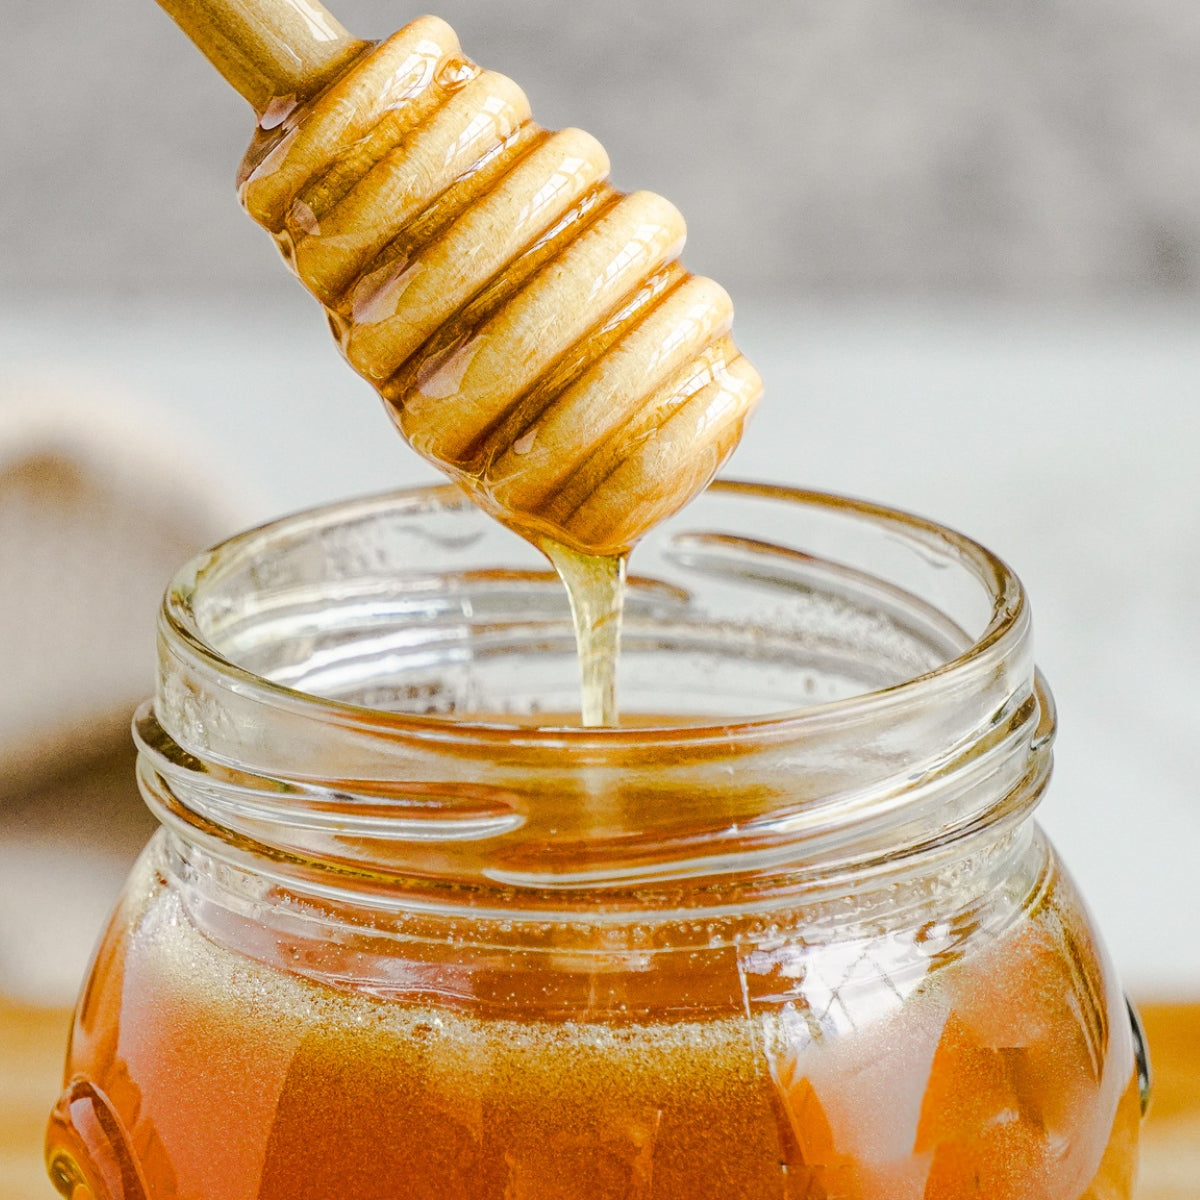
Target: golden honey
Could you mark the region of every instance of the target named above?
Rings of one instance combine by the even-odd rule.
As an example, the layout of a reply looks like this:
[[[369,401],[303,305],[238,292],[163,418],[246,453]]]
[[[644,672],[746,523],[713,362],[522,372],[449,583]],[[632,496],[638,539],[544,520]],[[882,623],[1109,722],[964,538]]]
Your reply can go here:
[[[553,574],[452,488],[372,499],[299,516],[236,539],[183,571],[164,602],[158,695],[137,719],[142,789],[164,826],[131,879],[83,995],[47,1147],[52,1179],[74,1200],[384,1197],[724,1200],[763,1196],[903,1200],[1130,1200],[1141,1104],[1127,1007],[1083,904],[1031,816],[1049,777],[1053,706],[1033,673],[1026,599],[1015,577],[978,545],[914,518],[830,497],[743,485],[717,488],[647,537],[627,589],[621,665],[629,715],[623,728],[584,729],[562,717],[577,686],[573,619]]]
[[[106,948],[103,971],[80,1008],[68,1070],[121,1129],[144,1196],[276,1200],[426,1196],[455,1200],[621,1200],[629,1196],[724,1200],[747,1196],[949,1200],[967,1197],[1101,1200],[1129,1195],[1140,1115],[1123,1010],[1097,1007],[1105,981],[1066,884],[1055,884],[1039,913],[980,955],[938,966],[852,1030],[815,1004],[823,986],[791,980],[790,995],[754,996],[789,957],[767,950],[717,955],[688,987],[690,1012],[671,1011],[682,993],[677,964],[662,965],[659,985],[625,979],[610,960],[589,1009],[548,1006],[544,963],[508,972],[498,995],[467,995],[426,963],[423,979],[379,990],[323,980],[320,955],[305,954],[294,969],[255,962],[205,936],[159,877],[153,856],[141,868]],[[863,1001],[849,979],[842,1002],[850,1013]]]

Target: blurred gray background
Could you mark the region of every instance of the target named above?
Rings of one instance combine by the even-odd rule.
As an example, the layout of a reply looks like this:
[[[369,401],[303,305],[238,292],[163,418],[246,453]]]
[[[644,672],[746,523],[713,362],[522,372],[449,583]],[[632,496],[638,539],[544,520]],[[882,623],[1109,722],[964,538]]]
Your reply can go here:
[[[1200,737],[1200,6],[1189,0],[609,0],[447,0],[438,6],[474,57],[522,82],[543,125],[588,127],[609,146],[619,186],[655,188],[675,200],[690,224],[687,264],[726,283],[739,306],[738,339],[768,381],[765,403],[728,472],[868,496],[963,528],[1012,561],[1033,594],[1039,656],[1062,714],[1056,780],[1042,815],[1090,897],[1129,986],[1139,994],[1200,996],[1200,943],[1191,932],[1200,909]],[[286,510],[433,476],[393,435],[367,388],[338,359],[320,315],[234,200],[233,175],[254,124],[250,113],[151,0],[5,0],[0,48],[0,415],[37,413],[92,441],[87,462],[124,461],[122,510],[163,525],[162,470],[212,501],[191,505],[208,540]],[[97,544],[86,566],[55,533],[116,486],[97,469],[59,511],[42,504],[40,575],[79,596],[78,627],[29,593],[0,646],[12,714],[56,709],[61,688],[120,712],[109,744],[126,747],[128,708],[152,687],[153,605],[170,569],[163,563],[130,580],[130,552]],[[68,997],[109,896],[58,889],[58,908],[26,899],[65,851],[90,864],[74,876],[115,883],[125,865],[97,858],[96,822],[108,799],[81,801],[72,741],[43,781],[0,784],[0,991]],[[419,11],[369,0],[340,0],[334,11],[358,36],[383,37]],[[86,678],[70,637],[104,638],[121,670]],[[102,630],[90,605],[99,555],[115,581],[105,593],[125,624]],[[67,678],[53,681],[30,644],[64,646]],[[0,578],[27,578],[17,543],[0,541]],[[32,967],[53,943],[57,969],[36,992]],[[195,532],[159,529],[155,546],[200,540]],[[114,749],[95,779],[129,778]],[[36,640],[22,631],[51,614],[55,625]],[[132,516],[121,536],[148,542]]]
[[[617,184],[661,191],[681,206],[691,225],[690,264],[740,290],[903,293],[944,291],[1073,296],[1145,289],[1195,295],[1200,284],[1200,5],[1183,0],[627,0],[446,0],[436,10],[456,27],[468,54],[522,82],[543,125],[588,127],[611,149]],[[1,286],[17,297],[33,289],[265,288],[280,279],[271,248],[231,205],[233,171],[252,127],[248,109],[195,53],[151,0],[7,0],[0,54]],[[421,10],[375,0],[341,0],[335,14],[359,37],[383,37]]]

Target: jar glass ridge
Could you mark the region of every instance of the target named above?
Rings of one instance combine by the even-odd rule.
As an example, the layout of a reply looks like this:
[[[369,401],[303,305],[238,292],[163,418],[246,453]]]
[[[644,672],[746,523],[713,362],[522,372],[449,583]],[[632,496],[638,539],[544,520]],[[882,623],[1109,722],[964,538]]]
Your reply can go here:
[[[1081,903],[1031,816],[1049,777],[1054,711],[1033,664],[1027,599],[1012,572],[974,542],[924,521],[856,501],[753,485],[723,484],[651,535],[635,556],[622,638],[620,730],[578,729],[575,649],[565,596],[542,560],[447,487],[400,493],[302,514],[235,538],[182,570],[163,603],[158,694],[137,716],[140,785],[164,826],[132,879],[79,1008],[64,1097],[51,1124],[49,1156],[59,1189],[116,1161],[145,1196],[395,1195],[400,1177],[415,1196],[841,1196],[897,1200],[981,1194],[1072,1200],[1130,1195],[1139,1111],[1133,1047],[1122,999]],[[249,1060],[272,1082],[233,1150],[220,1106]],[[182,1088],[198,1062],[212,1086]]]

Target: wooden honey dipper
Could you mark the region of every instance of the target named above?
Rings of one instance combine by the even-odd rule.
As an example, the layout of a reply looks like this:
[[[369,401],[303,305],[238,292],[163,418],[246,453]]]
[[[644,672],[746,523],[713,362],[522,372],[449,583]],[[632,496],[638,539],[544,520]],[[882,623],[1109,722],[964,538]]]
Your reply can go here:
[[[259,115],[259,126],[239,173],[240,198],[249,213],[272,233],[290,267],[323,305],[347,361],[377,388],[401,433],[417,451],[461,483],[480,506],[535,541],[548,537],[587,555],[617,556],[706,485],[732,450],[761,391],[761,380],[729,336],[733,306],[718,283],[691,275],[677,261],[686,234],[683,219],[669,202],[649,192],[620,193],[605,182],[609,164],[601,144],[580,129],[547,132],[534,123],[520,87],[466,59],[451,28],[435,17],[422,17],[379,44],[356,40],[315,0],[158,0]]]

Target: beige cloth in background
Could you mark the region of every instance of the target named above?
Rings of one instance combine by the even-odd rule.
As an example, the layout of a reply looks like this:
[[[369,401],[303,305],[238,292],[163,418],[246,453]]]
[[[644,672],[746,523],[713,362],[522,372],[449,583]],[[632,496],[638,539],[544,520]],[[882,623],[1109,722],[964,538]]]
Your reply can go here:
[[[131,859],[152,827],[133,786],[129,730],[131,710],[153,690],[156,612],[166,583],[186,558],[245,524],[253,498],[237,496],[191,431],[176,428],[152,405],[86,381],[47,377],[6,383],[0,391],[0,994],[47,1003],[69,1003],[77,989],[88,955]]]

